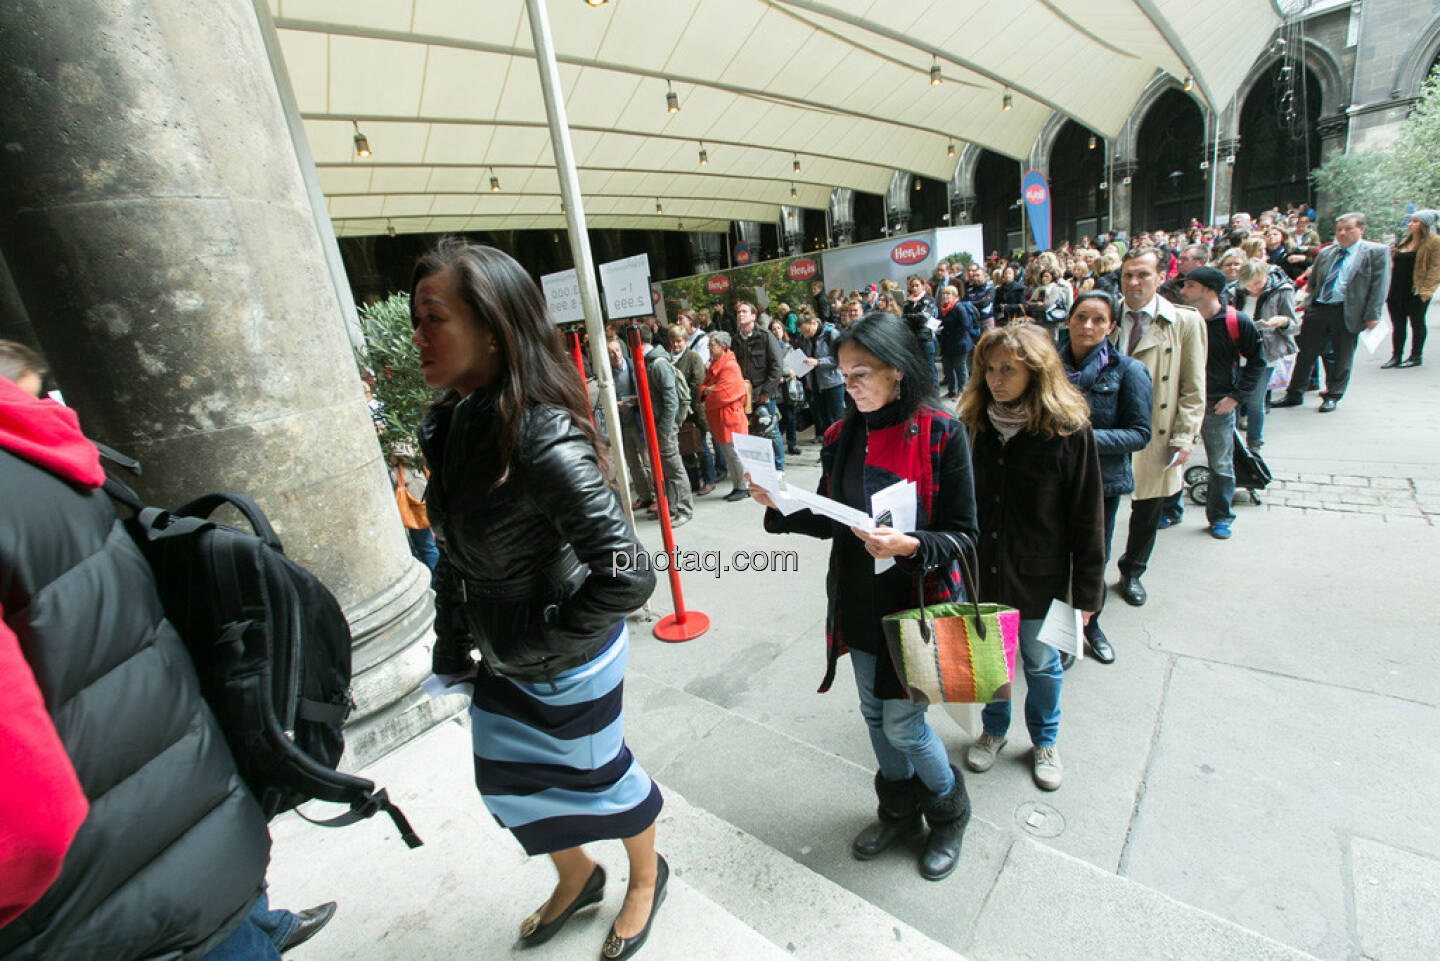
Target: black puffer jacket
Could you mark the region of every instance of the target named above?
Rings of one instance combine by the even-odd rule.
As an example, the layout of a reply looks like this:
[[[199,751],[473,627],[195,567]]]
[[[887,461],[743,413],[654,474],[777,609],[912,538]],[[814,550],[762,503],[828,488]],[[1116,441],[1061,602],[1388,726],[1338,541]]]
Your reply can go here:
[[[499,470],[493,397],[478,390],[456,405],[438,407],[423,423],[418,436],[432,475],[425,502],[441,558],[436,568],[435,671],[452,674],[467,669],[469,649],[478,648],[484,664],[494,672],[526,680],[546,679],[586,662],[609,640],[621,618],[644,603],[656,584],[653,572],[615,559],[623,554],[633,562],[639,547],[616,496],[600,470],[595,450],[565,409],[536,405],[523,414],[510,475],[492,489]]]
[[[0,958],[112,961],[159,958],[180,961],[202,958],[239,925],[262,890],[270,844],[265,820],[251,792],[241,781],[217,723],[203,700],[188,652],[162,611],[149,568],[102,493],[0,448],[0,606],[20,645],[90,806],[55,882],[35,904],[0,930]]]

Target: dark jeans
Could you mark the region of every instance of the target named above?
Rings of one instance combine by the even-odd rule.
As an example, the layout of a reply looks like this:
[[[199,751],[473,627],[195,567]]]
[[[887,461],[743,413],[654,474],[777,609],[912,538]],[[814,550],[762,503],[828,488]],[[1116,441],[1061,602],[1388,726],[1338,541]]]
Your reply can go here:
[[[835,386],[812,391],[810,395],[811,412],[815,428],[816,440],[822,440],[825,432],[831,424],[841,419],[844,411],[844,385]]]
[[[960,350],[957,346],[942,351],[942,370],[944,385],[947,393],[960,393],[965,387],[968,381],[968,372],[970,352],[966,350]]]
[[[926,360],[926,365],[932,377],[932,384],[937,390],[939,386],[939,378],[936,372],[935,362],[936,352],[936,345],[933,336],[921,341],[921,348]]]
[[[1167,503],[1167,497],[1131,499],[1131,512],[1125,552],[1118,560],[1117,565],[1122,576],[1139,578],[1147,568],[1157,534],[1157,523]]]
[[[1103,507],[1105,557],[1107,564],[1111,554],[1111,547],[1120,497],[1122,495],[1104,496]],[[1105,603],[1106,592],[1102,591],[1099,608],[1094,614],[1085,631],[1087,635],[1099,627],[1099,619]]]
[[[785,451],[779,431],[779,415],[776,402],[772,399],[767,399],[762,406],[768,409],[772,422],[770,428],[764,435],[771,440],[774,452],[775,466],[778,471],[785,471]]]
[[[438,559],[438,550],[435,543],[432,531],[428,528],[417,530],[407,528],[407,533],[410,551],[414,557],[424,563],[431,572],[431,587],[434,588],[434,572]]]
[[[278,946],[288,938],[299,918],[290,911],[269,909],[267,896],[263,893],[240,926],[204,957],[203,961],[280,961]]]
[[[777,405],[779,416],[779,426],[788,450],[798,447],[796,423],[797,408],[789,403],[784,405]]]
[[[1425,319],[1428,302],[1412,292],[1408,292],[1400,296],[1393,297],[1387,302],[1392,324],[1392,352],[1394,357],[1400,358],[1406,345],[1407,331],[1412,335],[1413,341],[1411,355],[1417,358],[1421,358],[1427,333]]]
[[[710,440],[708,432],[702,432],[698,452],[682,455],[683,461],[692,491],[697,491],[705,484],[715,483],[715,462],[710,449]]]
[[[1350,376],[1359,335],[1346,329],[1343,314],[1343,305],[1314,303],[1307,308],[1299,339],[1299,352],[1296,362],[1296,374],[1310,371],[1322,353],[1328,339],[1334,351],[1334,363],[1327,370],[1327,381],[1321,396],[1338,401],[1344,396]],[[1300,381],[1297,388],[1298,376],[1287,391],[1287,396],[1299,396],[1304,383]]]

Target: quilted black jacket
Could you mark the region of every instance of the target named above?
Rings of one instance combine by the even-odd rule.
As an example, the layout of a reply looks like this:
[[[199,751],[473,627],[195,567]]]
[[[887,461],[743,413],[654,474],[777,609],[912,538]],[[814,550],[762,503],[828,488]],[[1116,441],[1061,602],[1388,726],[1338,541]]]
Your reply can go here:
[[[565,410],[537,404],[523,414],[510,473],[496,486],[500,471],[493,400],[480,390],[455,405],[436,407],[422,425],[418,437],[432,474],[425,501],[440,555],[436,570],[436,642],[432,659],[437,674],[467,671],[470,649],[478,648],[483,664],[491,671],[524,680],[545,680],[587,661],[608,642],[622,618],[646,602],[656,581],[648,566],[634,564],[639,547],[615,493],[600,470],[596,451]]]

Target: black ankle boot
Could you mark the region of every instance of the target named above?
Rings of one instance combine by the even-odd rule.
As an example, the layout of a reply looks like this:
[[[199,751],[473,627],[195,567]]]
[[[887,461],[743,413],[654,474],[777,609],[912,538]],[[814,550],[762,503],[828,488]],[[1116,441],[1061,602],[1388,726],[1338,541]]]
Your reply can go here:
[[[940,880],[951,875],[958,863],[964,833],[971,816],[971,806],[962,773],[952,765],[951,770],[956,783],[948,793],[937,796],[920,787],[920,806],[930,827],[930,833],[919,863],[920,874],[928,880]]]
[[[923,825],[916,792],[923,790],[913,778],[902,781],[885,780],[877,771],[875,778],[875,788],[878,799],[877,820],[859,833],[852,843],[852,853],[859,861],[872,859],[898,841],[918,834]]]
[[[1402,366],[1402,361],[1399,354],[1392,354],[1392,357],[1388,361],[1381,365],[1381,369],[1390,369]]]
[[[1403,368],[1417,367],[1422,365],[1423,361],[1422,356],[1418,353],[1413,353],[1404,361],[1398,365]]]

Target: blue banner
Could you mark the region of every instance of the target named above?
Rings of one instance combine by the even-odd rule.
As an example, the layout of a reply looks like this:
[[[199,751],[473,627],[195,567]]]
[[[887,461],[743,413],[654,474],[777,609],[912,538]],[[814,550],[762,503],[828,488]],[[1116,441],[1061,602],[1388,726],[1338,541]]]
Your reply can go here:
[[[1037,250],[1051,250],[1051,200],[1050,189],[1045,177],[1038,171],[1030,170],[1025,173],[1022,179],[1022,194],[1031,231]]]

